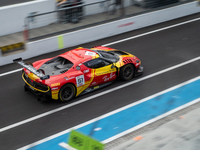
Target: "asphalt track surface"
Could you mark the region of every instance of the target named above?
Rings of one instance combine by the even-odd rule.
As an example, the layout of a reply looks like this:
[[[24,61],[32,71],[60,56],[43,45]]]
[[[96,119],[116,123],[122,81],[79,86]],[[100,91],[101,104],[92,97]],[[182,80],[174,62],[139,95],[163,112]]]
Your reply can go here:
[[[0,150],[10,150],[20,148],[27,145],[77,125],[129,104],[181,83],[188,80],[199,76],[200,72],[200,59],[191,63],[153,77],[101,96],[57,112],[53,113],[49,115],[9,129],[0,132]],[[165,69],[190,60],[200,56],[200,33],[200,21],[195,21],[186,24],[151,34],[112,45],[109,46],[111,47],[129,52],[137,56],[141,59],[145,70],[143,75],[132,80],[136,80]],[[1,88],[0,93],[1,97],[0,114],[0,130],[5,127],[55,109],[83,99],[96,94],[113,88],[126,83],[127,82],[118,81],[107,87],[83,96],[78,97],[69,103],[61,103],[56,101],[38,102],[35,96],[30,92],[24,92],[23,87],[24,84],[21,78],[21,72],[20,71],[6,75],[0,77]],[[123,39],[158,29],[189,20],[200,17],[200,13],[190,16],[153,26],[97,41],[81,45],[84,47],[92,47],[96,45],[104,45],[108,43]],[[62,53],[72,48],[67,49],[39,56],[28,60],[29,61],[34,61],[40,59],[54,56]],[[12,64],[0,67],[0,74],[20,68],[17,64]]]

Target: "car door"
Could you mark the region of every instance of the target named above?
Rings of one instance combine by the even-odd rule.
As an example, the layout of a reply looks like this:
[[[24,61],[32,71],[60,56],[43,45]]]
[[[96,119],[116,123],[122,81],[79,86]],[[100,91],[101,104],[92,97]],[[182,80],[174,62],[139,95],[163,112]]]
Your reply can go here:
[[[93,81],[91,85],[93,86],[101,84],[112,81],[116,79],[116,71],[117,71],[116,67],[113,67],[113,64],[110,62],[101,58],[96,58],[98,59],[94,59],[89,61],[83,64],[89,68],[94,69],[94,77]]]

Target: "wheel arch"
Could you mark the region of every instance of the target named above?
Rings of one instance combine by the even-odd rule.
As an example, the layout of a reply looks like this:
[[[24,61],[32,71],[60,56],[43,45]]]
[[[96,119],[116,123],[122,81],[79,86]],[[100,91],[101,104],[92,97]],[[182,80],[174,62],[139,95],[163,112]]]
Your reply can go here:
[[[64,84],[60,87],[60,89],[64,86],[68,84],[72,84],[74,86],[75,90],[75,95],[77,91],[76,86],[73,82],[68,82]]]
[[[58,95],[59,100],[60,98],[60,94],[61,90],[65,85],[69,84],[73,85],[73,86],[75,90],[74,97],[76,97],[77,91],[76,85],[75,84],[71,82],[66,82],[68,83],[63,84],[60,88]],[[62,101],[62,100],[61,99],[61,101]]]
[[[129,64],[131,64],[134,68],[135,71],[136,69],[136,67],[134,63],[128,63],[124,65],[118,68],[117,67],[118,76],[119,78],[121,68]],[[136,73],[137,72],[134,72],[134,78]]]
[[[119,77],[121,80],[127,81],[135,77],[136,73],[136,68],[134,64],[132,63],[128,63],[126,64],[121,67],[120,66]],[[128,71],[129,70],[127,73],[127,67],[128,69],[129,67]]]

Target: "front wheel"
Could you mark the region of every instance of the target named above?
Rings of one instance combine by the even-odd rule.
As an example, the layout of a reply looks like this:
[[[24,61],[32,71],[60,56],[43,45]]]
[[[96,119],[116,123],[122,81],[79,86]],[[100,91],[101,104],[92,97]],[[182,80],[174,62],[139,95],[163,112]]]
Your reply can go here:
[[[59,93],[59,99],[63,102],[67,102],[73,99],[75,95],[75,86],[71,84],[67,84],[65,85],[61,88],[61,89]]]
[[[133,78],[133,77],[135,73],[135,69],[133,65],[132,64],[128,64],[124,66],[120,69],[120,74],[119,75],[122,80],[127,81]]]

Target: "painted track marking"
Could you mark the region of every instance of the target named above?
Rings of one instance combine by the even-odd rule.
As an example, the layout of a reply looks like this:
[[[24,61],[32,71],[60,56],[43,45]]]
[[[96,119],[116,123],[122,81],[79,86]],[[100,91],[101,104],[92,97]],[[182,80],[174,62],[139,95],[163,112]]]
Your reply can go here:
[[[200,18],[197,18],[190,20],[180,23],[176,24],[166,27],[165,27],[158,29],[148,32],[142,34],[127,38],[113,42],[107,44],[101,45],[104,46],[108,46],[120,43],[126,41],[138,38],[144,36],[152,34],[158,32],[166,30],[172,28],[186,24],[200,20]]]
[[[175,27],[192,22],[199,20],[200,20],[200,18],[196,18],[196,19],[191,20],[181,23],[164,28],[163,28],[149,32],[143,34],[128,38],[114,42],[103,45],[103,46],[107,46],[115,44],[129,40],[133,39],[147,35],[157,32],[165,30],[171,28]],[[72,106],[67,106],[69,107],[53,110],[52,113],[48,112],[37,116],[36,117],[32,117],[33,120],[30,119],[32,118],[23,121],[10,126],[9,125],[7,129],[5,128],[0,129],[0,132],[2,132],[9,129],[13,128],[22,124],[32,121],[36,119],[38,119],[45,116],[46,115],[44,114],[49,115],[56,112],[67,108]],[[139,82],[144,80],[155,76],[163,73],[174,69],[190,63],[195,61],[199,60],[199,57],[198,57],[194,59],[193,59],[181,64],[178,64],[181,66],[176,65],[176,67],[174,66],[176,68],[171,67],[167,69],[163,70],[165,72],[160,71],[156,73],[150,75],[135,81],[135,83]],[[19,71],[22,69],[17,69],[15,70],[1,74],[0,73],[0,77],[5,76]],[[134,80],[131,84],[126,84],[122,87],[121,88],[128,86],[132,84],[134,84]],[[106,94],[111,92],[113,91],[108,92],[107,93],[106,91],[102,93]],[[112,90],[114,91],[120,89],[119,87],[118,89]],[[84,98],[81,103],[84,102]],[[88,98],[92,99],[91,97]],[[104,94],[99,95],[100,96]],[[2,130],[3,129],[4,129],[6,130]],[[97,95],[96,97],[98,97]],[[86,99],[85,101],[87,101]],[[76,105],[75,103],[74,105]]]
[[[172,25],[171,26],[165,27],[158,29],[148,32],[141,34],[131,37],[120,40],[113,42],[102,45],[103,46],[108,46],[120,43],[126,41],[133,39],[135,39],[143,36],[152,34],[158,32],[166,30],[172,28],[186,24],[200,20],[200,16],[199,18],[197,18],[190,20],[180,23]],[[22,69],[18,69],[4,73],[0,74],[0,77],[14,73],[19,71]]]
[[[22,121],[5,127],[0,129],[0,132],[4,132],[5,131],[16,127],[27,123],[41,118],[52,114],[63,110],[68,108],[79,104],[90,100],[97,97],[107,94],[120,89],[145,80],[156,76],[164,73],[175,69],[183,66],[196,61],[199,60],[200,60],[200,57],[198,57],[191,60],[185,62],[168,68],[152,74],[146,76],[139,79],[135,80],[132,81],[119,86],[97,94],[83,99],[75,102],[71,104],[67,105],[61,107],[47,112],[30,118]]]
[[[8,75],[13,73],[18,72],[22,70],[22,68],[18,69],[4,73],[0,74],[0,77]]]
[[[98,117],[83,123],[68,129],[61,132],[48,137],[31,144],[23,147],[17,150],[22,150],[26,149],[31,148],[38,145],[56,138],[66,134],[70,132],[73,129],[79,129],[83,127],[88,125],[105,118],[121,112],[128,109],[143,103],[148,101],[165,94],[173,91],[191,83],[196,81],[200,80],[200,76],[197,77],[179,84],[167,89],[157,93],[145,98],[138,101],[125,106]],[[198,98],[196,99],[191,101],[174,109],[171,110],[145,122],[118,134],[114,136],[103,141],[101,142],[105,144],[110,142],[125,135],[141,128],[156,121],[174,113],[185,108],[194,104],[200,102],[200,98]],[[181,99],[178,100],[181,101]]]

